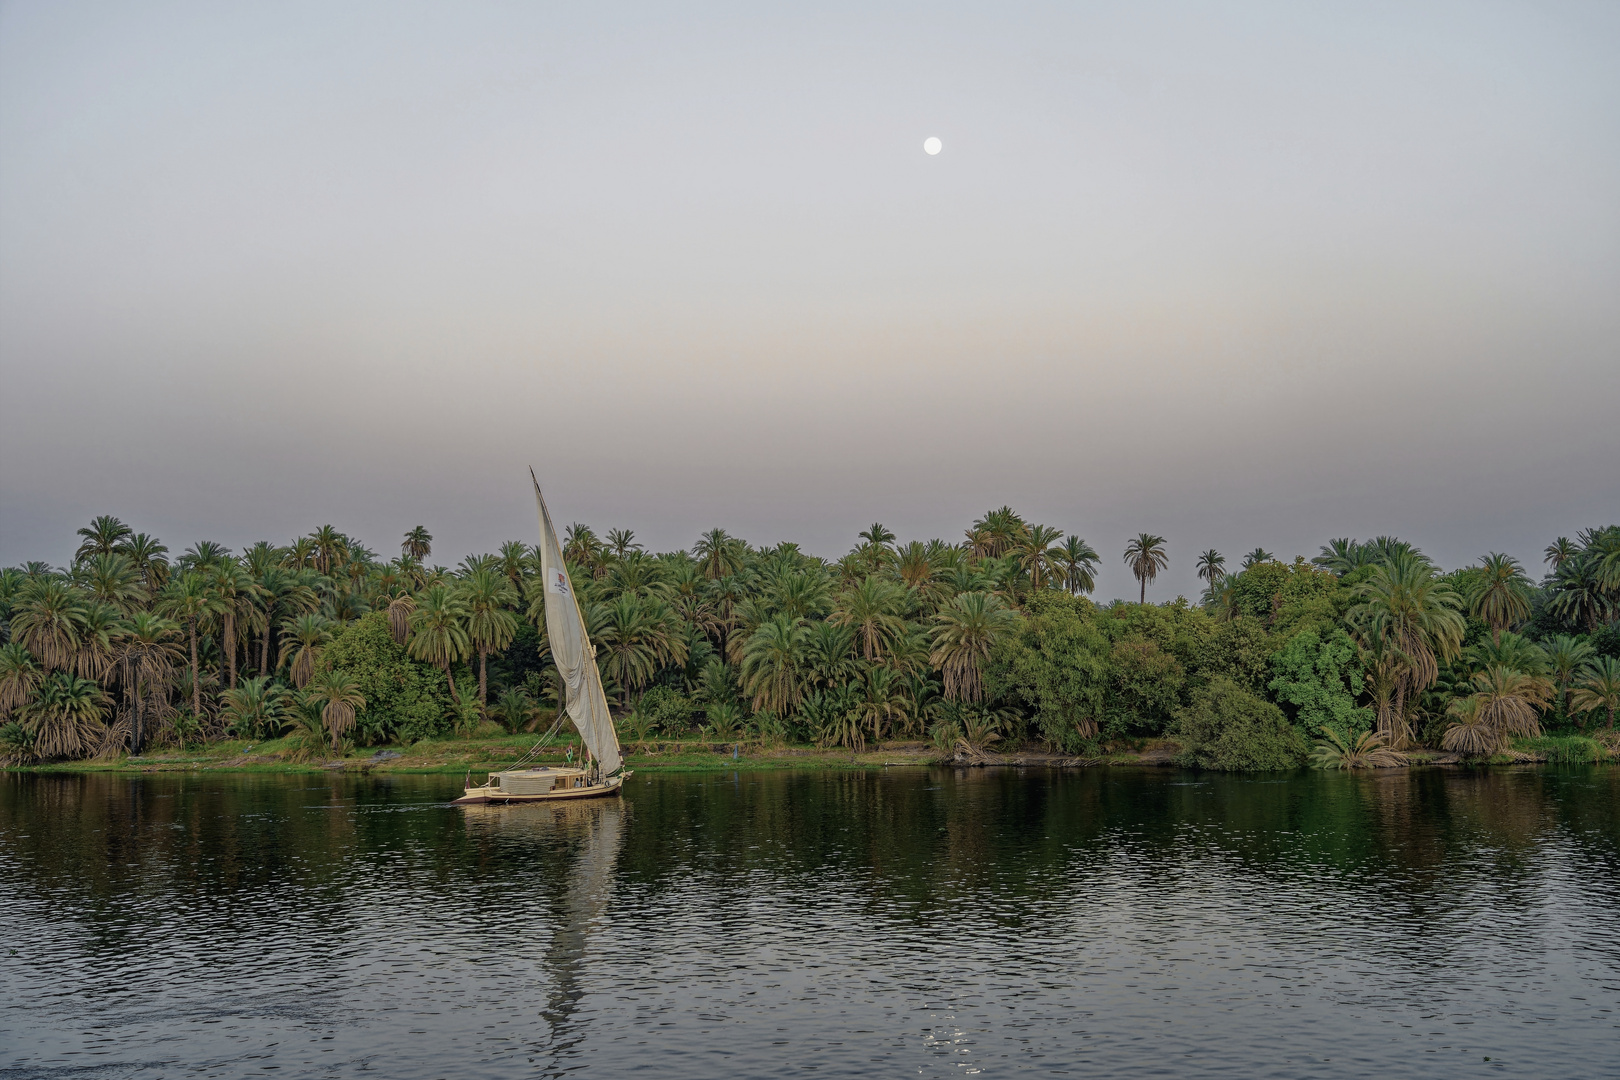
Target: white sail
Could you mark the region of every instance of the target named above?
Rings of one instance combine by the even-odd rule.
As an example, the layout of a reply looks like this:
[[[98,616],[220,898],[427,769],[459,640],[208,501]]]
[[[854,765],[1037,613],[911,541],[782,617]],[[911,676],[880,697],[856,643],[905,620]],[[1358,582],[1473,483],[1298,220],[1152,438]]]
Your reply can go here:
[[[623,765],[618,740],[601,684],[594,648],[589,640],[551,519],[536,479],[535,488],[542,535],[540,550],[544,590],[544,607],[551,654],[565,684],[566,710],[605,776],[614,773]]]

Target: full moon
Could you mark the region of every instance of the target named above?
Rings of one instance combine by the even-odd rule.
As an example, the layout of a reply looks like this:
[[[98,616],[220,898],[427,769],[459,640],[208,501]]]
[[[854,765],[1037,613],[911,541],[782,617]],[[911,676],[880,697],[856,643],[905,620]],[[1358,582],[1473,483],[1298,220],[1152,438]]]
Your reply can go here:
[[[936,155],[940,153],[943,145],[941,140],[937,137],[929,137],[924,140],[923,147],[926,153],[930,155]]]

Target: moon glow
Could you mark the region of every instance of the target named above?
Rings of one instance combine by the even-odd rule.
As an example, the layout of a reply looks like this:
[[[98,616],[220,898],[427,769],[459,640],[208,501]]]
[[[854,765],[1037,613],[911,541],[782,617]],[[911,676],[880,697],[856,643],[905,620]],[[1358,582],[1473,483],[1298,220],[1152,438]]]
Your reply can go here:
[[[932,156],[940,153],[943,145],[941,140],[937,137],[929,137],[924,140],[923,147],[926,153]]]

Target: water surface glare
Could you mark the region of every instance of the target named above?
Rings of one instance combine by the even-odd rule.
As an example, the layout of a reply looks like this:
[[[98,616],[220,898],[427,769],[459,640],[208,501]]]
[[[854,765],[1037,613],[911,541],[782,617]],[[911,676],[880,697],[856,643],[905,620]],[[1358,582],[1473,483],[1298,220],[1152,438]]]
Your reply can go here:
[[[453,808],[461,777],[7,775],[0,778],[0,1076],[155,1077],[187,1074],[455,1078],[580,1075],[686,1077],[790,1075],[1379,1077],[1620,1075],[1620,767],[1231,778],[1163,770],[945,770],[635,775],[620,799],[556,806]]]

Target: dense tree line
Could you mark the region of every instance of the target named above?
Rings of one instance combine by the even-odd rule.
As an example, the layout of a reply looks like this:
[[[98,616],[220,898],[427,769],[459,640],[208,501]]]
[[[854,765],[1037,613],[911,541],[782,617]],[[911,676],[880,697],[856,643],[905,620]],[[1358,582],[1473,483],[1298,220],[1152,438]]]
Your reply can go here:
[[[759,549],[716,528],[685,551],[648,554],[629,530],[568,529],[564,554],[628,745],[702,731],[712,739],[860,747],[891,738],[929,738],[945,752],[975,756],[993,747],[1042,747],[1077,756],[1160,736],[1178,741],[1186,764],[1235,769],[1292,767],[1313,751],[1320,765],[1392,764],[1415,745],[1486,756],[1543,731],[1613,730],[1620,688],[1620,526],[1599,527],[1550,544],[1540,582],[1505,554],[1448,573],[1410,544],[1391,538],[1330,541],[1315,558],[1283,561],[1256,547],[1234,569],[1213,549],[1195,558],[1205,591],[1198,603],[1145,604],[1145,587],[1170,564],[1166,539],[1146,533],[1131,539],[1122,556],[1142,586],[1137,602],[1091,602],[1100,555],[1088,543],[1001,507],[975,522],[962,542],[907,542],[876,523],[835,563],[805,554],[791,542]],[[515,732],[551,722],[557,706],[535,549],[517,541],[449,568],[431,564],[432,535],[417,526],[388,561],[329,525],[283,546],[262,541],[238,554],[203,541],[172,560],[162,543],[106,516],[88,525],[70,568],[33,563],[0,571],[0,755],[13,762],[107,756],[230,737],[260,741],[286,737],[295,756],[472,732],[491,722]]]

